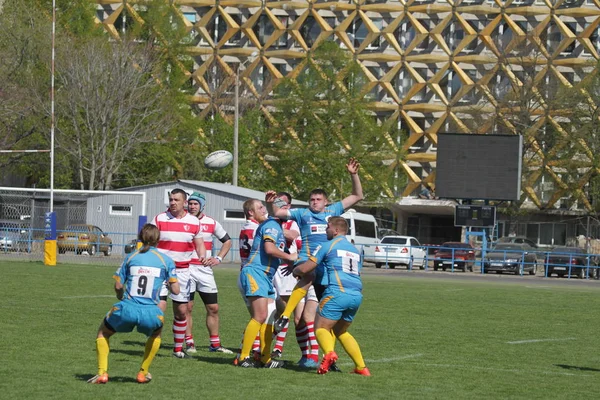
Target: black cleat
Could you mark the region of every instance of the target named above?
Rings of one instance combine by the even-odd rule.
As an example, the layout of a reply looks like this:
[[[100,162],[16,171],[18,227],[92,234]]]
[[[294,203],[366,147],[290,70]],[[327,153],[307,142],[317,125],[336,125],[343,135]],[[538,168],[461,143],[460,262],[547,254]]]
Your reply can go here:
[[[250,357],[248,357],[238,362],[237,366],[239,367],[246,368],[256,368],[256,366],[255,361]]]
[[[273,360],[274,359],[271,360],[262,366],[264,368],[281,368],[285,365],[285,361],[283,360]]]
[[[331,372],[342,372],[342,370],[338,367],[336,363],[334,361],[334,363],[330,365],[329,370]]]

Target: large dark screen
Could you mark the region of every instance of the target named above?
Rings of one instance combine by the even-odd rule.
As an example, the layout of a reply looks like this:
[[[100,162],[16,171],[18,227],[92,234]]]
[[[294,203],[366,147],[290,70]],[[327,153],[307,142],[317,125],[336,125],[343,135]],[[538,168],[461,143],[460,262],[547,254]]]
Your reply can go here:
[[[522,136],[518,135],[445,134],[439,134],[438,138],[435,192],[439,198],[462,199],[509,200],[519,200],[521,187]]]

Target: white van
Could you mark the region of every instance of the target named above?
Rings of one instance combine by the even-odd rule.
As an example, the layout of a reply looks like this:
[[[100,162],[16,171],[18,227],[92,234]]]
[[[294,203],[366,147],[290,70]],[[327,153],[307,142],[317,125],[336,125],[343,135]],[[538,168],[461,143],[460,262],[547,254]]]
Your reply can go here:
[[[375,263],[375,247],[379,242],[377,221],[373,215],[356,212],[354,209],[350,209],[341,215],[343,217],[347,220],[349,227],[349,231],[346,236],[348,240],[356,246],[362,252],[364,261]]]

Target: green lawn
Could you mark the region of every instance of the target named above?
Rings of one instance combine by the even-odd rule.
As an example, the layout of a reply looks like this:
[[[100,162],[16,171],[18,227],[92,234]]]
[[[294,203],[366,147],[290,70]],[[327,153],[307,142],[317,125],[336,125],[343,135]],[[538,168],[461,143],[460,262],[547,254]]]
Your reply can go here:
[[[352,369],[351,361],[338,344],[339,364],[345,372],[321,376],[292,368],[280,370],[241,369],[231,366],[231,355],[208,353],[203,308],[199,306],[195,313],[195,339],[202,347],[194,358],[182,360],[170,356],[172,343],[170,305],[161,349],[151,368],[154,379],[149,385],[138,385],[134,380],[142,356],[145,337],[139,333],[118,334],[112,338],[109,365],[110,382],[106,385],[88,385],[84,381],[96,372],[95,335],[99,323],[114,302],[112,274],[117,266],[62,265],[49,267],[38,264],[0,261],[0,268],[5,288],[0,323],[0,388],[3,398],[29,399],[136,398],[153,399],[282,399],[289,398],[324,399],[564,399],[596,399],[600,397],[600,285],[576,284],[555,278],[534,286],[531,281],[545,279],[536,277],[502,281],[491,276],[472,280],[446,280],[397,271],[364,274],[365,300],[351,331],[360,344],[373,377],[367,378],[346,373]],[[236,287],[237,268],[216,269],[220,292],[221,314],[221,335],[224,345],[233,349],[238,346],[248,315]],[[289,333],[283,358],[295,362],[300,356],[293,332]]]

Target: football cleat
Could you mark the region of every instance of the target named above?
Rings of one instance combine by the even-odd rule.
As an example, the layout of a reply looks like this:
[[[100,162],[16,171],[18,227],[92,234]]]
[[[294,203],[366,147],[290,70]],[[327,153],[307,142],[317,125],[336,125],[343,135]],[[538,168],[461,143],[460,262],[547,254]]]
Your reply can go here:
[[[237,366],[239,367],[246,368],[255,368],[256,366],[255,361],[250,357],[248,357],[242,360],[238,360]]]
[[[234,352],[222,346],[214,347],[213,346],[209,346],[209,351],[212,352],[219,352],[227,354],[233,354]]]
[[[136,379],[138,383],[149,383],[152,379],[152,377],[150,373],[146,374],[145,375],[142,371],[138,372]]]
[[[105,371],[105,373],[97,375],[96,375],[88,380],[87,383],[96,384],[105,384],[108,382],[109,378],[107,373]]]
[[[197,350],[194,344],[188,344],[190,345],[186,345],[186,349],[185,352],[189,354],[193,354],[197,353]]]
[[[356,368],[350,373],[357,374],[364,376],[371,376],[369,369],[366,366],[365,368],[358,370],[360,369]]]
[[[273,326],[273,332],[277,334],[284,330],[286,326],[289,322],[289,318],[284,316],[280,316],[275,322]]]
[[[326,374],[329,370],[332,364],[333,364],[337,361],[338,357],[338,355],[333,351],[331,351],[324,356],[322,361],[321,364],[317,370],[318,375],[319,374]]]
[[[329,368],[329,371],[332,372],[342,372],[342,370],[336,365],[338,364],[334,362]]]
[[[285,365],[285,361],[283,360],[273,360],[273,359],[266,363],[267,364],[262,365],[262,368],[270,368],[272,369],[277,368],[281,368]]]
[[[187,357],[186,356],[185,352],[181,351],[173,351],[173,353],[172,353],[174,357],[183,359],[183,358]]]
[[[279,349],[274,349],[272,353],[271,354],[271,358],[274,359],[278,359],[282,357],[282,351]]]
[[[302,357],[298,363],[298,367],[299,366],[303,368],[312,369],[319,367],[319,365],[318,361],[316,361],[310,358]]]

